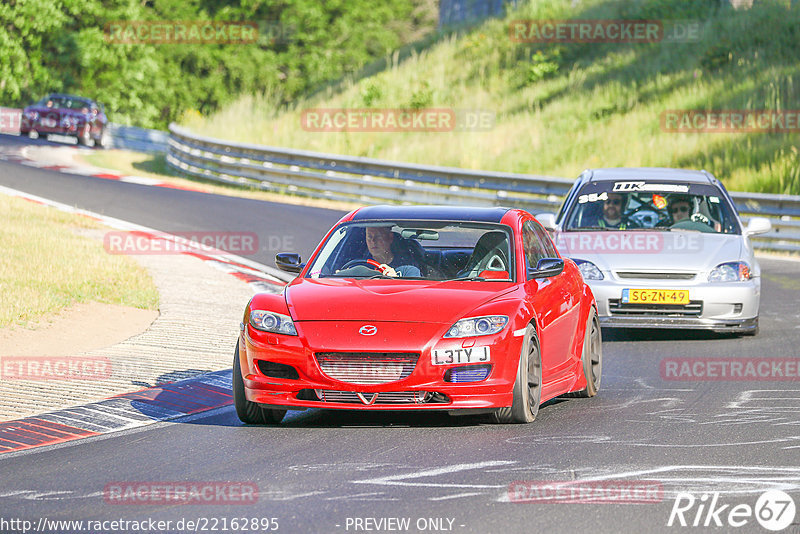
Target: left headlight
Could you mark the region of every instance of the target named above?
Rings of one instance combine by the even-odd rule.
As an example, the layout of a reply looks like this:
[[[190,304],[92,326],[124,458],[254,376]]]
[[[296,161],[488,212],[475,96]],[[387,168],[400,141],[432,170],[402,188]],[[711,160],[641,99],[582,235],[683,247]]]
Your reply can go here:
[[[444,337],[447,338],[460,338],[495,334],[501,331],[505,327],[508,322],[508,317],[500,315],[476,317],[462,319],[458,321],[450,327]]]
[[[708,278],[710,282],[723,282],[746,281],[752,278],[750,267],[746,262],[728,262],[719,265],[711,271]]]
[[[295,327],[291,318],[285,315],[267,311],[259,310],[251,310],[249,322],[256,329],[268,332],[290,335],[297,335]]]

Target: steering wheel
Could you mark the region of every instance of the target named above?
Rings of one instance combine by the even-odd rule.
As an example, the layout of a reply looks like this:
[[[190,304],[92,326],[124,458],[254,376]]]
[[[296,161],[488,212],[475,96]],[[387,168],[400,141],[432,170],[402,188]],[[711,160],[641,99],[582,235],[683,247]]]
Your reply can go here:
[[[372,259],[355,259],[347,262],[340,270],[345,270],[359,265],[368,267],[378,271],[387,276],[397,276],[395,270],[389,266],[385,266]]]
[[[710,226],[713,226],[711,222],[708,217],[707,217],[701,213],[698,212],[691,215],[690,219],[693,221],[697,222],[701,222],[706,224]]]
[[[355,259],[351,260],[344,264],[340,270],[344,270],[358,265],[365,266],[382,272],[383,270],[378,262],[374,260],[368,259]]]

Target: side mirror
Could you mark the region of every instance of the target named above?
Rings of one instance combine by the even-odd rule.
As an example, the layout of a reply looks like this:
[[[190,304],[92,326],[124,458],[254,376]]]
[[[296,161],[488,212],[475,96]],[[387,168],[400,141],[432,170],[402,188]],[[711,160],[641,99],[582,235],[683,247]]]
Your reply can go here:
[[[744,233],[746,236],[762,234],[770,231],[772,228],[771,222],[767,218],[759,217],[752,217],[749,221],[745,229],[744,228]]]
[[[275,260],[276,266],[281,270],[292,273],[300,273],[305,265],[301,263],[301,258],[299,254],[293,253],[277,253]]]
[[[556,276],[562,273],[564,269],[564,260],[560,258],[542,258],[538,263],[536,269],[530,269],[527,277],[531,279],[546,278]]]
[[[535,217],[540,224],[547,230],[550,231],[555,230],[556,226],[555,215],[551,213],[542,213]]]

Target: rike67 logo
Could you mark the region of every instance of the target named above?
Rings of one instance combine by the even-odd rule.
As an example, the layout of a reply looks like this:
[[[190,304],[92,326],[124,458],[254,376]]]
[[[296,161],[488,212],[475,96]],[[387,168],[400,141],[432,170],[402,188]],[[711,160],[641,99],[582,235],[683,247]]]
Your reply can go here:
[[[759,496],[754,507],[745,503],[733,504],[720,502],[719,492],[705,493],[698,497],[692,493],[682,492],[677,495],[666,526],[695,527],[729,527],[737,528],[749,525],[748,531],[752,531],[753,519],[765,529],[776,532],[785,529],[793,523],[796,513],[796,506],[792,497],[781,490],[768,490]]]

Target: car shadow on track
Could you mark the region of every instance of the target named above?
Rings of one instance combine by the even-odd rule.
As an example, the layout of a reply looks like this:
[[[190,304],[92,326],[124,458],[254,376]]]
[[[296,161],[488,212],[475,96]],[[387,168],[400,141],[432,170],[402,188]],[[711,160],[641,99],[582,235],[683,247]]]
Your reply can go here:
[[[642,328],[643,329],[621,328],[602,328],[602,343],[611,342],[650,341],[692,341],[727,340],[739,338],[736,334],[714,333],[716,332],[697,330],[682,330],[678,329],[670,330]]]

